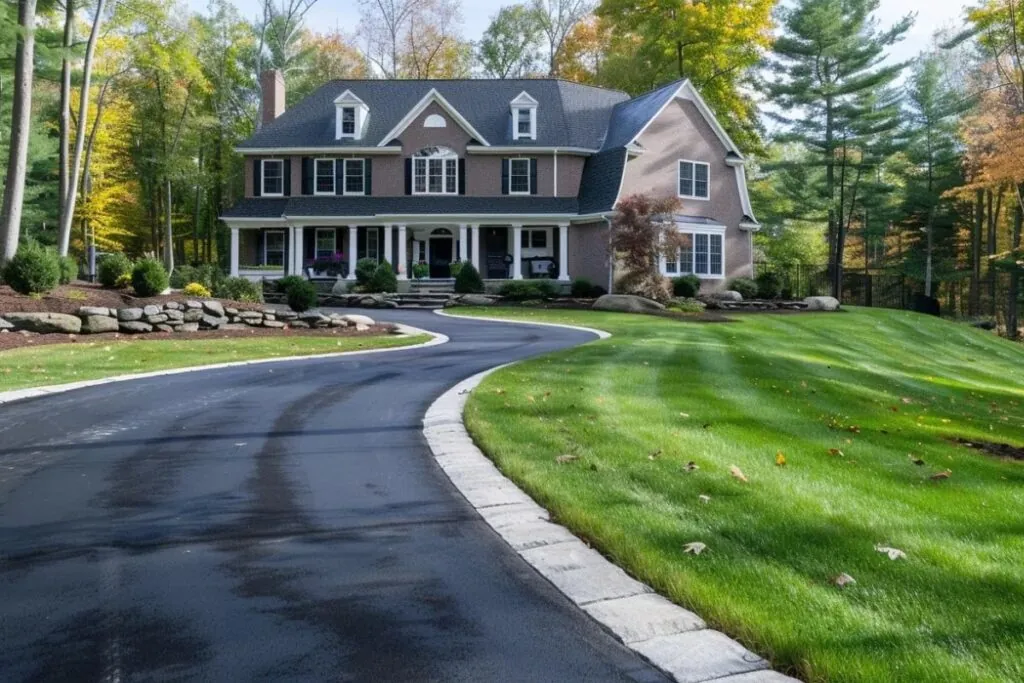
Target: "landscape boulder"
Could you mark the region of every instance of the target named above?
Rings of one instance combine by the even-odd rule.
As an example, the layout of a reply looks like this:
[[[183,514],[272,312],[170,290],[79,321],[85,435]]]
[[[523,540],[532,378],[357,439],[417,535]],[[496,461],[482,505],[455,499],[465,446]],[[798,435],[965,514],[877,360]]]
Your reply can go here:
[[[200,329],[216,329],[220,328],[228,322],[226,317],[221,317],[210,315],[205,315],[204,313],[199,321]]]
[[[15,329],[14,324],[7,321],[0,317],[0,331],[6,331]]]
[[[624,295],[606,294],[597,299],[592,306],[596,310],[608,311],[638,313],[662,311],[666,307],[657,301],[634,295]]]
[[[285,323],[280,321],[272,320],[267,319],[262,323],[263,327],[270,328],[285,328]]]
[[[82,317],[93,316],[111,316],[111,309],[105,307],[83,306],[78,309],[78,315]]]
[[[202,303],[202,308],[208,315],[216,317],[225,317],[225,310],[219,301],[213,300],[204,300]]]
[[[146,323],[138,321],[125,321],[119,323],[119,331],[122,332],[131,334],[148,333],[152,331],[152,326]]]
[[[488,306],[493,305],[496,301],[495,297],[479,294],[465,294],[458,298],[458,303],[467,306]]]
[[[161,307],[156,305],[147,305],[143,307],[143,316],[154,316],[160,314],[162,311]]]
[[[144,314],[143,308],[131,307],[129,308],[122,308],[117,310],[117,319],[122,322],[140,321]]]
[[[371,318],[367,316],[359,314],[349,314],[341,316],[341,320],[350,325],[364,325],[371,326],[375,324],[375,321]]]
[[[39,333],[61,333],[76,334],[80,332],[82,327],[82,320],[74,315],[44,312],[20,312],[16,313],[5,313],[5,317],[8,322],[13,324],[16,329]]]
[[[347,293],[349,288],[349,284],[346,280],[338,279],[333,285],[331,290],[331,294],[335,296],[341,296]]]
[[[177,328],[177,331],[183,333],[194,333],[199,331],[199,326],[197,322],[185,322]]]
[[[92,334],[114,332],[118,332],[119,328],[119,324],[116,319],[107,315],[89,315],[82,318],[83,323],[82,328],[82,333]]]
[[[176,321],[181,322],[184,318],[183,312],[177,309],[167,309],[164,313],[169,321]]]
[[[166,314],[162,313],[156,314],[148,314],[144,317],[144,321],[150,324],[161,324],[166,322],[169,318]]]
[[[720,301],[731,302],[743,302],[743,297],[740,292],[733,290],[721,290],[716,292],[711,292],[706,295],[709,298]]]
[[[202,319],[203,315],[202,310],[197,308],[188,308],[183,314],[183,321],[187,323],[198,323]]]
[[[840,303],[836,298],[828,296],[813,296],[803,299],[808,311],[837,311],[840,307]]]
[[[184,304],[186,309],[201,309],[202,305],[199,301],[191,300],[187,300]]]

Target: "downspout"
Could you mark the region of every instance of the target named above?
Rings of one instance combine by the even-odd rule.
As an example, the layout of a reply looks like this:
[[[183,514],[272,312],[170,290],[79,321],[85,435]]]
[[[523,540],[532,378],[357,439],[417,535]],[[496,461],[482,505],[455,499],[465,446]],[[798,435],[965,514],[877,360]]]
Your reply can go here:
[[[604,218],[607,224],[608,230],[608,271],[607,290],[609,294],[613,293],[615,255],[612,246],[612,222],[611,217],[606,215]]]
[[[556,148],[553,155],[553,196],[558,198],[558,154]]]

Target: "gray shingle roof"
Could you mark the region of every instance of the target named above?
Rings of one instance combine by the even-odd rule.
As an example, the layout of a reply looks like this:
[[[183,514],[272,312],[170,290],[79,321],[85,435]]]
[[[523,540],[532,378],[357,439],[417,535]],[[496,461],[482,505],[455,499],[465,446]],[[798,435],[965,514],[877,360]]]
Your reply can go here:
[[[245,198],[221,215],[225,218],[269,218],[311,216],[355,216],[441,214],[577,214],[579,202],[574,198],[534,197],[502,197],[434,196],[413,195],[383,197],[301,196],[286,198]]]
[[[646,123],[651,120],[679,88],[682,81],[676,81],[651,92],[633,99],[617,104],[614,109],[613,114],[602,149],[606,150],[627,145],[634,139]]]
[[[324,85],[241,144],[239,148],[376,146],[431,89],[435,89],[492,145],[576,146],[597,149],[601,144],[613,107],[629,98],[625,93],[553,79],[512,79],[496,80],[473,79],[469,80],[335,80]],[[335,139],[335,98],[349,90],[366,104],[369,110],[369,120],[363,140]],[[509,104],[524,90],[538,101],[537,139],[513,141]]]
[[[625,148],[620,146],[588,157],[585,163],[580,185],[579,208],[581,214],[597,213],[611,210],[617,198],[627,154]]]

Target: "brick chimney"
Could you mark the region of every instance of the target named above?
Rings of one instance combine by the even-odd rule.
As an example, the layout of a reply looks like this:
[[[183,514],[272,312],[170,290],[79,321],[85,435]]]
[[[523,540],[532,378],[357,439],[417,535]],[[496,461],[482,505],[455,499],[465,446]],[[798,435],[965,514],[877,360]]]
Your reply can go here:
[[[285,111],[285,86],[283,74],[279,69],[265,71],[261,74],[260,79],[262,94],[262,121],[264,125],[274,120]]]

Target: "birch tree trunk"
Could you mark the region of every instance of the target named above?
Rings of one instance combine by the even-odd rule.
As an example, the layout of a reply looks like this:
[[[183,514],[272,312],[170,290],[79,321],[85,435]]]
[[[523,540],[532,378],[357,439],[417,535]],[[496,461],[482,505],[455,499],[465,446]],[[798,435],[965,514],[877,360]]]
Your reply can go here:
[[[74,155],[71,162],[70,177],[67,184],[66,197],[61,218],[59,233],[59,252],[62,257],[68,254],[72,223],[74,215],[80,174],[80,163],[83,150],[86,130],[92,66],[105,0],[98,0],[95,16],[88,41],[83,69],[83,81],[81,89]]]
[[[74,15],[75,7],[74,0],[65,0],[65,21],[63,35],[63,51],[61,66],[60,112],[59,121],[59,184],[58,207],[58,226],[64,217],[69,172],[69,145],[70,131],[71,57],[70,53],[74,37]]]
[[[0,220],[0,264],[5,263],[15,255],[19,242],[24,198],[31,116],[32,87],[34,71],[34,44],[35,38],[36,0],[18,0],[18,15],[19,33],[15,57],[14,90],[8,166]]]

